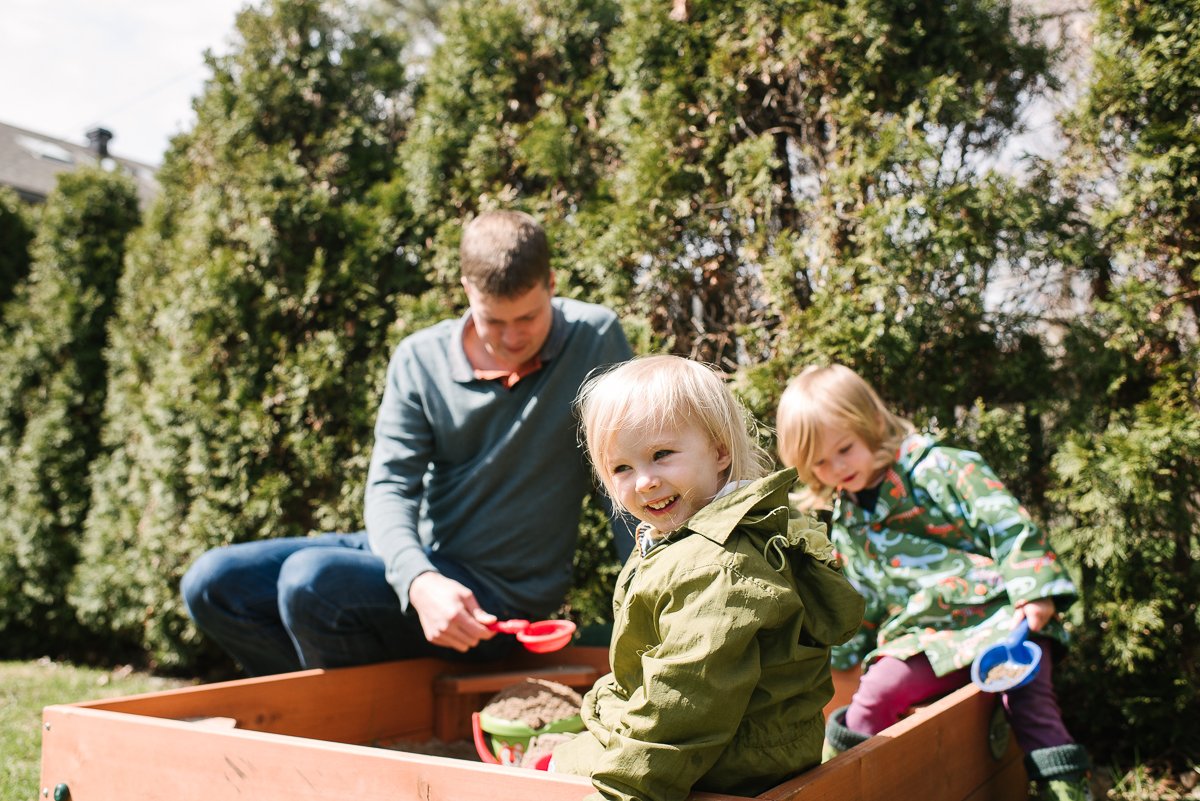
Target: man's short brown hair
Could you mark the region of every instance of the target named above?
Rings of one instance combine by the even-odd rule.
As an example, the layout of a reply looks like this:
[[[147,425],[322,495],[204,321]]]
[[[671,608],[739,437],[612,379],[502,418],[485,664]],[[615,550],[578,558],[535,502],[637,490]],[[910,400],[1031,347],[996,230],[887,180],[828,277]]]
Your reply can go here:
[[[462,278],[485,295],[508,298],[523,294],[537,285],[547,285],[550,279],[549,247],[545,232],[533,217],[522,212],[501,210],[486,212],[476,217],[465,227],[460,244],[460,266]]]

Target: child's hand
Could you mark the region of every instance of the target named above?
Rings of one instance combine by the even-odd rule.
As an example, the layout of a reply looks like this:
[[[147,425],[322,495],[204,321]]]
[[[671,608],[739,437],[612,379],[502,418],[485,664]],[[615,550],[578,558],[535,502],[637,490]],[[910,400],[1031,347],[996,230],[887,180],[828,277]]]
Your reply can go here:
[[[1035,632],[1040,630],[1057,615],[1054,601],[1048,597],[1036,600],[1018,603],[1015,622],[1019,622],[1022,617],[1028,620],[1030,630]]]

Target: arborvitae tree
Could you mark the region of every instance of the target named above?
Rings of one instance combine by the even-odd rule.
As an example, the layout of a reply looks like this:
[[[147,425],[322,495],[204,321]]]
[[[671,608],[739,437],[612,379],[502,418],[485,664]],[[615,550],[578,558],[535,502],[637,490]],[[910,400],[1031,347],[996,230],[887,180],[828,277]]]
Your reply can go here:
[[[94,169],[63,174],[48,198],[33,247],[34,262],[27,280],[21,283],[5,311],[5,328],[0,338],[0,514],[0,654],[25,655],[35,648],[57,651],[78,644],[75,615],[66,601],[66,590],[75,564],[90,497],[88,473],[99,447],[101,417],[106,395],[105,366],[106,324],[111,315],[127,237],[139,220],[136,190],[127,178]]]
[[[406,85],[398,38],[372,31],[319,0],[274,0],[261,10],[246,10],[237,18],[238,41],[229,55],[209,58],[212,75],[196,105],[195,130],[176,139],[161,171],[162,201],[133,249],[113,336],[113,391],[106,413],[106,458],[94,476],[95,504],[86,526],[86,564],[79,572],[71,596],[88,623],[143,644],[165,665],[196,657],[196,636],[178,599],[178,579],[197,555],[214,545],[265,537],[361,526],[361,495],[371,443],[371,431],[400,293],[421,290],[423,275],[402,245],[403,192],[387,184],[399,135],[398,100]]]
[[[1005,317],[985,310],[984,295],[995,272],[1017,261],[1033,197],[1012,181],[978,167],[1015,128],[1020,100],[1045,89],[1048,55],[1006,2],[936,3],[695,3],[686,19],[670,19],[663,3],[628,2],[611,63],[622,89],[609,117],[623,154],[618,182],[624,213],[638,218],[628,227],[644,233],[638,247],[647,257],[641,302],[676,350],[733,368],[761,365],[745,372],[744,389],[762,416],[769,419],[783,381],[806,362],[836,360],[856,365],[904,410],[952,424],[954,408],[997,395],[997,375],[1018,340]]]
[[[1004,1],[945,4],[669,3],[646,0],[527,3],[480,0],[452,6],[443,17],[444,40],[426,73],[403,163],[415,209],[435,246],[437,270],[451,273],[455,220],[483,205],[515,202],[546,219],[573,291],[621,305],[641,341],[717,363],[731,371],[766,361],[769,367],[744,386],[761,413],[773,406],[779,380],[805,360],[837,358],[859,364],[906,407],[953,423],[953,411],[979,397],[1020,400],[1009,379],[1041,358],[1034,340],[1021,337],[1018,324],[984,309],[984,294],[995,271],[1039,258],[1026,244],[1040,232],[1039,196],[976,165],[995,153],[1016,124],[1020,102],[1047,87],[1048,54]]]
[[[1073,320],[1064,339],[1062,425],[1066,442],[1054,459],[1057,485],[1052,494],[1063,510],[1056,534],[1080,569],[1083,598],[1072,659],[1064,673],[1064,708],[1100,754],[1127,762],[1168,752],[1180,760],[1200,754],[1200,720],[1191,712],[1200,706],[1200,472],[1200,162],[1200,26],[1193,1],[1134,3],[1100,0],[1095,34],[1096,48],[1090,89],[1080,110],[1070,118],[1071,148],[1062,164],[1053,165],[1055,192],[1076,206],[1075,251],[1086,256],[1074,262],[1076,282],[1091,288],[1091,310]]]
[[[0,326],[4,319],[2,310],[4,306],[13,296],[20,281],[27,276],[30,266],[30,246],[33,240],[34,232],[27,213],[15,192],[6,187],[0,187]]]

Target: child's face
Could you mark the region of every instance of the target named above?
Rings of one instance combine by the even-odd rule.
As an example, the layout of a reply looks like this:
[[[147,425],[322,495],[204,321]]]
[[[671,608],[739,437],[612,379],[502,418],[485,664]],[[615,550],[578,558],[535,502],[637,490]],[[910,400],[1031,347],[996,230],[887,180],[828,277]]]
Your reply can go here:
[[[820,444],[811,467],[812,474],[824,485],[855,493],[876,484],[881,470],[875,464],[875,456],[871,448],[859,435],[848,429],[828,424],[821,427],[819,440]]]
[[[725,474],[730,464],[729,453],[696,426],[668,426],[653,432],[631,429],[620,430],[612,439],[605,461],[605,479],[617,500],[636,517],[661,532],[672,531],[682,525],[709,502],[725,484]]]

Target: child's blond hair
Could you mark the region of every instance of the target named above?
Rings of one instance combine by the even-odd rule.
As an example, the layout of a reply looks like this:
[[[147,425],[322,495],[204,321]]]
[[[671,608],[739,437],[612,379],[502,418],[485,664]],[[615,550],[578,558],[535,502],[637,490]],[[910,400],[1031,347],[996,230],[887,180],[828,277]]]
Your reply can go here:
[[[813,473],[812,466],[822,445],[820,439],[823,426],[830,425],[848,430],[860,437],[875,454],[875,467],[882,468],[893,464],[901,441],[914,431],[913,423],[890,412],[872,387],[849,367],[835,364],[827,366],[809,366],[791,381],[780,399],[776,417],[776,425],[780,460],[786,465],[796,467],[800,481],[807,487],[800,497],[801,507],[809,509],[826,505],[834,488],[821,483]]]
[[[615,504],[620,503],[613,491],[604,456],[617,432],[634,428],[645,430],[649,436],[667,426],[694,426],[708,435],[714,443],[727,450],[730,460],[726,481],[753,480],[767,474],[773,466],[769,454],[756,443],[756,425],[714,368],[677,356],[657,355],[636,358],[589,379],[580,390],[576,405],[582,424],[584,443],[595,472]]]

